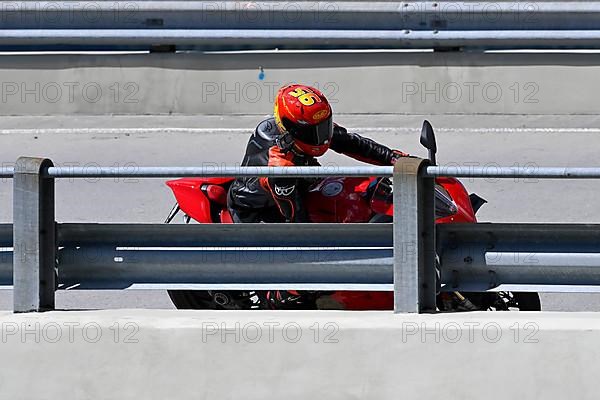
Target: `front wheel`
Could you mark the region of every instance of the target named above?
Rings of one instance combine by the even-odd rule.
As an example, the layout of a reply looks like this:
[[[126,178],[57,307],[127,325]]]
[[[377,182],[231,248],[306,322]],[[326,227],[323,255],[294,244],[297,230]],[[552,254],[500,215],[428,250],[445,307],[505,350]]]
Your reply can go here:
[[[192,290],[168,290],[168,294],[171,300],[177,309],[201,309],[224,310],[235,310],[262,309],[266,309],[266,299],[263,292],[259,291],[236,291],[232,290],[220,291]]]
[[[541,311],[541,301],[538,293],[532,292],[485,292],[483,293],[463,293],[479,310],[501,311]]]

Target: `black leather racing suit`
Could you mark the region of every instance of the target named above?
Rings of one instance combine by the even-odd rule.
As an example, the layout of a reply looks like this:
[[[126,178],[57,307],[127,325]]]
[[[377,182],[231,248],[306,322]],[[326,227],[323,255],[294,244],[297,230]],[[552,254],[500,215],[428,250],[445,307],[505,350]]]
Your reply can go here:
[[[302,198],[309,184],[307,180],[300,178],[238,178],[231,185],[228,196],[228,206],[235,222],[308,222]],[[242,166],[314,166],[319,165],[314,157],[298,154],[292,150],[286,151],[279,147],[276,139],[280,136],[273,117],[260,122],[248,143]],[[353,133],[349,133],[346,129],[335,124],[330,148],[335,151],[365,162],[378,165],[389,165],[403,153],[396,152],[372,140]]]

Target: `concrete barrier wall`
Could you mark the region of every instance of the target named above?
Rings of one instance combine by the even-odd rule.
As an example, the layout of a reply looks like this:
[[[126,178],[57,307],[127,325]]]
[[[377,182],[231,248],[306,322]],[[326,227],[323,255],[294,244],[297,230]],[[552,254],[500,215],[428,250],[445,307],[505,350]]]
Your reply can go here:
[[[591,399],[597,396],[597,376],[600,371],[600,321],[594,313],[481,313],[426,315],[394,315],[388,312],[234,312],[122,310],[118,311],[52,312],[41,314],[0,314],[0,399],[154,399],[177,398],[182,399],[353,398],[384,399],[415,398],[488,399],[525,398],[562,399],[566,398]]]
[[[277,88],[287,82],[298,81],[318,86],[332,101],[337,113],[460,114],[594,114],[598,113],[596,83],[600,69],[600,54],[556,54],[396,53],[358,52],[300,53],[277,52],[260,54],[200,54],[196,53],[112,55],[0,55],[1,91],[0,115],[105,114],[265,114],[270,108]]]

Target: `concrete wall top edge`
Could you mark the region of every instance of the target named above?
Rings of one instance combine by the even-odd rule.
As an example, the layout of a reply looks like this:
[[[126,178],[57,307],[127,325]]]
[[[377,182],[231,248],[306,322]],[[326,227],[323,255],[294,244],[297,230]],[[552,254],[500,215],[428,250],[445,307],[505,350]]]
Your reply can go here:
[[[107,328],[118,322],[132,321],[143,331],[145,327],[149,329],[205,329],[209,323],[218,327],[241,325],[251,323],[276,322],[280,325],[293,324],[304,327],[309,327],[314,324],[333,323],[341,329],[372,331],[380,329],[401,331],[417,326],[455,325],[465,330],[470,326],[474,329],[480,330],[487,326],[492,325],[508,331],[516,324],[522,327],[526,324],[534,324],[537,330],[563,332],[595,332],[600,335],[600,314],[593,312],[481,312],[426,314],[395,314],[389,311],[361,311],[357,312],[345,311],[236,311],[122,309],[118,310],[60,311],[14,314],[9,311],[0,311],[0,323],[31,323],[38,322],[42,324],[69,322],[75,321],[82,325],[93,323]]]
[[[25,54],[13,53],[0,55],[0,69],[33,69],[48,70],[70,68],[137,68],[141,67],[170,69],[205,70],[235,70],[254,69],[259,65],[273,69],[302,68],[343,68],[376,66],[437,66],[478,67],[501,66],[587,66],[600,65],[600,53],[493,53],[445,52],[441,53],[427,52],[326,52],[281,52],[215,53],[195,53],[101,54]]]

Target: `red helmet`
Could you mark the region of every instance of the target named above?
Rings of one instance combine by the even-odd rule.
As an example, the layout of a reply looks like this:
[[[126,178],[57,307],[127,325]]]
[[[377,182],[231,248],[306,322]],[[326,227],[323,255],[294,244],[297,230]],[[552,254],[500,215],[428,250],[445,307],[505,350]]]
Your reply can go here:
[[[313,156],[321,156],[328,150],[333,133],[332,109],[329,103],[323,94],[318,90],[309,86],[297,84],[292,84],[283,87],[279,90],[275,99],[274,110],[274,115],[277,126],[282,135],[289,134],[292,138],[296,149],[305,154]]]

